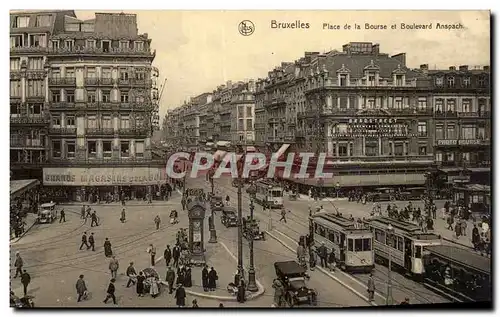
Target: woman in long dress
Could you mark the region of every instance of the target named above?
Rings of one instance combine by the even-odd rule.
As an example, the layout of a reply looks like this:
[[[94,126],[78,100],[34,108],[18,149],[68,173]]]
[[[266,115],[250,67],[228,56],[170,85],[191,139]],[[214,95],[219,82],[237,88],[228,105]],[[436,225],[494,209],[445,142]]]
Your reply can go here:
[[[152,280],[150,288],[150,295],[154,298],[156,298],[159,294],[160,293],[159,288],[159,281],[158,277],[156,277],[153,279]]]
[[[136,291],[139,297],[142,297],[144,292],[144,287],[145,275],[144,277],[142,270],[137,277]]]
[[[191,268],[187,268],[184,277],[184,286],[187,287],[192,287],[192,283]]]
[[[104,246],[105,256],[108,257],[112,256],[112,252],[110,240],[109,242],[108,238],[105,238]]]

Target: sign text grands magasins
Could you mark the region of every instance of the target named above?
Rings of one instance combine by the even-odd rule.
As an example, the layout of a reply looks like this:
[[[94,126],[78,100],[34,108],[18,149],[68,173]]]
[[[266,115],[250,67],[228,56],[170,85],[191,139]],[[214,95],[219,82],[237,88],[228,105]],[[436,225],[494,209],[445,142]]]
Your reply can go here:
[[[165,173],[159,168],[111,168],[107,169],[103,168],[91,168],[87,169],[83,168],[51,168],[49,169],[44,169],[44,184],[47,185],[91,186],[108,185],[150,185],[163,183],[165,180]]]

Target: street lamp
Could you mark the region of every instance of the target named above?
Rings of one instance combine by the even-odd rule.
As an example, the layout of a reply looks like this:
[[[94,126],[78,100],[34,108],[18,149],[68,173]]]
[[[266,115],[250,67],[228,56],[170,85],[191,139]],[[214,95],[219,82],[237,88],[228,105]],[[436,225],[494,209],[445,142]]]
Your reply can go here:
[[[242,251],[243,247],[242,218],[242,181],[241,175],[236,179],[237,183],[237,207],[238,207],[237,211],[238,221],[238,257],[237,274],[240,279],[244,279],[243,260],[243,256]],[[236,277],[235,280],[239,280]]]
[[[394,233],[394,229],[390,222],[387,226],[386,235],[387,233],[387,240],[391,245],[388,245],[388,257],[389,257],[388,261],[388,279],[387,288],[386,301],[386,305],[392,305],[392,279],[391,275],[392,267],[392,250],[389,249],[390,248],[392,247],[392,240],[391,238],[393,238],[392,234]]]
[[[247,290],[253,292],[257,292],[258,288],[256,283],[254,263],[254,250],[253,246],[254,238],[254,234],[253,227],[251,227],[250,230],[250,238],[249,242],[250,254],[250,263],[248,273],[248,278],[249,278],[247,286]],[[250,224],[253,226],[254,216],[254,201],[257,190],[256,186],[252,181],[252,184],[248,187],[247,192],[250,197]]]

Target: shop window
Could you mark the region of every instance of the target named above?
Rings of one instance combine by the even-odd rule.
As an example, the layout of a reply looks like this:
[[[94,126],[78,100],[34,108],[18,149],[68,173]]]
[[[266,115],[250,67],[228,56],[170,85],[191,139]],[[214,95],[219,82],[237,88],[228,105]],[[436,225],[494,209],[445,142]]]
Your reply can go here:
[[[120,145],[120,153],[122,158],[128,158],[130,155],[130,151],[129,142],[127,141],[122,141]]]
[[[87,144],[87,149],[88,157],[91,158],[96,158],[97,156],[97,142],[95,141],[88,141]]]
[[[102,142],[103,148],[103,157],[106,158],[111,158],[112,156],[112,142],[110,141],[104,141]]]

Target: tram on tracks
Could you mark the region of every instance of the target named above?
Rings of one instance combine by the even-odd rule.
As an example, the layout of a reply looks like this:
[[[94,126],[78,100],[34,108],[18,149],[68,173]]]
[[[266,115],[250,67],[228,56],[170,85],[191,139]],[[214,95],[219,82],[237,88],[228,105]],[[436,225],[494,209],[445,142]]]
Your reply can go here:
[[[365,220],[366,225],[369,227],[374,236],[373,243],[375,255],[375,260],[379,260],[382,262],[387,263],[390,257],[393,265],[404,269],[405,273],[418,280],[423,279],[424,268],[422,260],[424,253],[424,249],[431,246],[438,246],[442,244],[440,236],[432,232],[423,232],[420,227],[412,223],[401,221],[387,217],[375,217],[370,219]],[[388,231],[389,223],[392,227],[391,232]]]
[[[340,269],[350,272],[369,272],[373,270],[374,266],[373,233],[366,227],[364,227],[362,223],[358,226],[355,221],[334,213],[326,212],[318,212],[309,217],[309,234],[314,240],[315,244],[320,244],[324,242],[326,247],[330,250],[333,248],[338,259],[337,264]]]
[[[257,191],[256,192],[256,202],[267,208],[283,208],[283,190],[281,186],[272,181],[268,180],[259,180],[255,182]]]
[[[448,245],[438,245],[425,247],[424,264],[425,272],[423,281],[424,285],[436,292],[444,295],[454,301],[469,302],[492,302],[491,259],[480,255],[475,252],[460,247]]]

